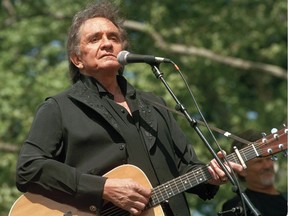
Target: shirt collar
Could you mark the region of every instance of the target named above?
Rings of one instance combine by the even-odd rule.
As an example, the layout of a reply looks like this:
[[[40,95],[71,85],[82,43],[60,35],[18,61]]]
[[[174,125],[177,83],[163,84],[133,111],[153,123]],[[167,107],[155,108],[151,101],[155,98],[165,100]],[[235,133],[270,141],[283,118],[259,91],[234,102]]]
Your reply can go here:
[[[87,88],[91,90],[100,96],[100,97],[107,96],[112,99],[113,99],[113,95],[108,92],[104,86],[95,79],[93,77],[83,76],[82,75],[81,79],[84,84]],[[129,83],[127,81],[123,76],[119,75],[117,75],[117,81],[122,92],[125,97],[133,98],[136,94],[136,91],[134,87]]]

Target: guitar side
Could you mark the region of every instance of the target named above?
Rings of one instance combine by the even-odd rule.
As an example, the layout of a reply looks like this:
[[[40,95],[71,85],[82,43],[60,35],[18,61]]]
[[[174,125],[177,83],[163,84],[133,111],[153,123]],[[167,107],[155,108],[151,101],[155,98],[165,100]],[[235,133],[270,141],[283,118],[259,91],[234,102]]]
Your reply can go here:
[[[53,200],[45,197],[41,195],[27,192],[19,197],[15,202],[11,208],[8,216],[21,216],[25,215],[34,216],[62,216],[67,213],[71,213],[68,215],[79,216],[93,216],[97,215],[96,213],[86,212],[81,211],[76,208],[72,206],[60,203]],[[115,168],[104,175],[104,177],[111,178],[131,178],[136,181],[140,184],[148,188],[153,189],[150,182],[142,170],[135,166],[127,164],[128,165],[122,165]],[[157,205],[155,207],[148,209],[141,214],[141,216],[165,216],[161,206]],[[101,212],[98,216],[102,216]],[[128,211],[126,215],[129,215]]]
[[[41,195],[27,192],[19,197],[15,202],[10,210],[8,216],[21,216],[26,215],[37,216],[62,216],[66,213],[72,212],[70,213],[74,216],[95,216],[95,214],[92,214],[88,212],[84,212],[80,211],[72,206],[67,205],[65,204],[59,203],[51,199],[45,197]]]

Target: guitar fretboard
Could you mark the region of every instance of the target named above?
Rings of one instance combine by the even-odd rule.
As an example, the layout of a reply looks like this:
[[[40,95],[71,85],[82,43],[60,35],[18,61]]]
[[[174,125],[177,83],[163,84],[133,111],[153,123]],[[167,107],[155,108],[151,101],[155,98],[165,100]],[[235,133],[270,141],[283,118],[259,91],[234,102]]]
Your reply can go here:
[[[164,202],[170,198],[189,189],[207,181],[212,178],[208,170],[208,165],[202,166],[196,169],[176,178],[158,186],[153,189],[149,204],[146,206],[149,208]],[[239,152],[244,162],[252,159],[258,156],[258,151],[256,145],[253,144],[239,150]],[[227,156],[227,158],[230,161],[240,164],[240,162],[235,152]]]

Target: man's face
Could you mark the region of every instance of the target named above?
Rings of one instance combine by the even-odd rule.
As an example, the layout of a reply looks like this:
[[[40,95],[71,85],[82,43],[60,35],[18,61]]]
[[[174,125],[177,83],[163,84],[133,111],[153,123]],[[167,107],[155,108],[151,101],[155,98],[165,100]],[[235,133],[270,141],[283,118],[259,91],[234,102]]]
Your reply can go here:
[[[256,185],[259,187],[264,187],[273,185],[275,177],[274,163],[271,159],[271,157],[265,157],[263,158],[256,158],[247,162],[247,169],[243,171],[243,175],[245,178],[247,185],[253,186]]]
[[[110,20],[101,17],[98,17],[87,20],[81,27],[80,30],[80,55],[74,56],[72,62],[82,71],[86,74],[92,76],[100,72],[105,72],[116,73],[120,67],[120,65],[117,60],[117,56],[119,52],[123,49],[120,33],[118,29]]]

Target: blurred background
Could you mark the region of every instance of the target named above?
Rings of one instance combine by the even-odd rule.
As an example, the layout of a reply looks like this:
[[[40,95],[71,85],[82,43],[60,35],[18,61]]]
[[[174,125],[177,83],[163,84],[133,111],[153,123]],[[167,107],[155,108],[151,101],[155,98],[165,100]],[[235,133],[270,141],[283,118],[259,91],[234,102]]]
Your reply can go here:
[[[208,124],[234,134],[240,133],[248,129],[252,129],[269,134],[272,128],[281,129],[287,122],[287,2],[283,0],[217,0],[213,1],[193,0],[154,0],[121,0],[115,1],[123,15],[127,20],[125,24],[130,38],[130,52],[165,57],[174,61],[180,68]],[[86,5],[87,0],[2,0],[0,10],[0,164],[0,216],[6,216],[13,203],[20,195],[15,186],[15,167],[19,150],[28,133],[35,112],[38,106],[45,98],[69,87],[70,83],[65,45],[67,32],[74,14]],[[124,74],[130,82],[145,91],[150,91],[163,97],[171,109],[175,109],[175,102],[160,81],[153,74],[149,64],[131,64],[126,66]],[[171,64],[164,64],[160,67],[166,81],[193,118],[202,120],[189,93],[177,71]],[[204,201],[195,196],[188,196],[192,214],[198,216],[216,215],[225,200],[233,196],[232,184],[223,185],[214,200]],[[191,141],[200,159],[207,163],[213,157],[183,116],[175,114],[177,120]],[[281,191],[287,191],[287,159],[279,153],[277,164],[278,168],[277,185]],[[229,151],[233,139],[224,136],[217,132],[213,132],[219,144],[224,150]],[[218,151],[217,147],[205,127],[200,126],[211,145]]]

